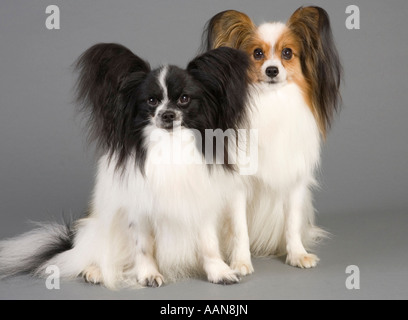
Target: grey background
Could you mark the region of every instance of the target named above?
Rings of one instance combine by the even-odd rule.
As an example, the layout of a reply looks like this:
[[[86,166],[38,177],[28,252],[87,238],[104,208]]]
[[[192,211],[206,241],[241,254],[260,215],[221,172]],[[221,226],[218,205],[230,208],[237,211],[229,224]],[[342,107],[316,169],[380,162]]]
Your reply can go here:
[[[166,62],[184,67],[194,57],[200,44],[202,28],[208,19],[221,10],[234,9],[245,12],[256,22],[286,20],[297,7],[308,4],[319,5],[327,10],[331,18],[334,35],[344,67],[345,79],[342,91],[344,105],[324,146],[320,176],[321,189],[315,193],[319,224],[332,232],[333,237],[317,250],[322,262],[315,270],[300,270],[284,265],[280,259],[255,259],[255,274],[244,279],[241,284],[229,287],[215,286],[200,280],[190,280],[153,290],[111,292],[104,288],[84,285],[80,282],[64,282],[60,291],[46,291],[43,281],[23,277],[0,282],[0,298],[130,298],[173,299],[195,298],[200,299],[345,298],[408,298],[408,259],[406,230],[408,226],[408,107],[407,103],[408,47],[408,2],[404,0],[384,1],[293,1],[229,0],[205,1],[201,0],[143,1],[119,0],[79,1],[4,0],[0,4],[0,238],[10,237],[30,229],[26,221],[59,220],[62,215],[80,215],[86,207],[92,190],[94,174],[94,152],[86,143],[81,119],[75,116],[75,108],[71,102],[73,78],[71,64],[86,49],[96,42],[117,42],[126,46],[155,66]],[[361,290],[351,292],[345,288],[345,268],[351,264],[359,265],[361,272]],[[347,30],[345,8],[351,4],[359,5],[361,13],[361,30]],[[61,11],[61,30],[47,30],[45,8],[51,4],[58,5]]]

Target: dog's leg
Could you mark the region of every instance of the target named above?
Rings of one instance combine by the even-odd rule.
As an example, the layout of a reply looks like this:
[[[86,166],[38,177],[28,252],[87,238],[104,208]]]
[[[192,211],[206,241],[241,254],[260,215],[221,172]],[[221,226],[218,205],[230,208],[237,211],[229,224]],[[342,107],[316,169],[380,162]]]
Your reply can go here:
[[[251,260],[250,245],[249,241],[246,211],[246,196],[244,191],[237,194],[231,202],[230,207],[230,216],[232,235],[231,268],[240,275],[243,276],[250,274],[254,271]]]
[[[82,252],[82,256],[87,256],[89,260],[89,264],[83,269],[82,274],[87,282],[95,283],[100,283],[111,289],[116,289],[122,286],[124,267],[132,262],[133,253],[132,248],[129,243],[129,235],[127,211],[124,208],[114,209],[114,206],[105,206],[105,208],[98,206],[98,215],[95,210],[91,218],[84,219],[80,222],[81,226],[77,234],[77,242],[76,249],[78,253]]]
[[[313,254],[308,254],[303,245],[301,237],[302,237],[302,230],[305,226],[304,208],[305,198],[308,194],[306,184],[299,184],[292,192],[289,196],[289,201],[286,214],[286,239],[287,257],[286,262],[293,266],[301,268],[311,268],[316,266],[319,260],[317,256]]]
[[[164,279],[158,270],[158,267],[154,257],[154,239],[152,233],[152,229],[148,221],[147,217],[141,217],[136,221],[132,222],[129,226],[131,230],[131,240],[133,243],[129,245],[134,246],[134,265],[132,269],[126,273],[126,276],[130,281],[135,280],[141,285],[146,287],[159,287],[164,283]]]
[[[215,224],[208,223],[200,228],[200,245],[201,255],[203,263],[203,267],[209,281],[213,283],[220,284],[231,284],[239,282],[239,278],[234,270],[231,269],[222,259],[219,247],[219,243],[216,229]]]

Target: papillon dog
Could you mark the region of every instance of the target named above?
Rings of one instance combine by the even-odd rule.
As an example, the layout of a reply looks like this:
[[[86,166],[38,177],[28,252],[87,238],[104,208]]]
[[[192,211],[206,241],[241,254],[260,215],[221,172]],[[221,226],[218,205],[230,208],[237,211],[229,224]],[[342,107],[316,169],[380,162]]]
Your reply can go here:
[[[339,88],[342,75],[342,69],[335,45],[327,12],[319,7],[310,6],[297,9],[286,23],[265,23],[258,26],[245,14],[234,10],[230,10],[218,13],[208,22],[203,35],[203,46],[205,50],[221,47],[230,47],[242,50],[251,60],[253,67],[251,74],[251,99],[247,101],[251,106],[249,119],[250,127],[259,130],[259,168],[257,173],[248,180],[249,197],[247,216],[251,250],[254,255],[261,256],[287,254],[287,264],[302,268],[315,267],[319,260],[317,256],[306,252],[314,243],[325,235],[324,231],[315,225],[311,189],[317,185],[315,173],[320,161],[320,148],[340,104]]]
[[[0,242],[0,275],[5,276],[26,273],[44,276],[49,265],[56,265],[61,277],[73,278],[82,275],[89,282],[100,283],[110,288],[128,285],[157,287],[181,277],[205,275],[210,282],[226,284],[237,282],[240,276],[252,272],[246,222],[233,224],[228,228],[234,244],[230,251],[223,250],[218,235],[225,230],[225,221],[235,221],[230,215],[246,208],[239,195],[245,187],[233,164],[227,162],[219,164],[207,160],[215,157],[220,149],[229,152],[226,147],[219,148],[212,144],[216,137],[206,135],[208,130],[234,131],[243,127],[248,116],[247,89],[249,81],[250,63],[245,53],[231,48],[218,48],[199,56],[190,62],[185,70],[169,64],[151,71],[150,65],[120,44],[97,44],[84,52],[75,65],[79,75],[76,88],[78,106],[89,116],[88,127],[92,138],[96,140],[100,154],[94,191],[87,216],[70,225],[45,224],[23,235]],[[202,161],[183,161],[195,152]],[[235,143],[233,138],[227,143]]]

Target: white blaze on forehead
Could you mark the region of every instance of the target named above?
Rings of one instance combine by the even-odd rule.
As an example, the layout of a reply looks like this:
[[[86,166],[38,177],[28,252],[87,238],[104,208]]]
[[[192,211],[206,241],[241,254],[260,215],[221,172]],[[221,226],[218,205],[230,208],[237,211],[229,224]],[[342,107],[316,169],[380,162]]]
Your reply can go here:
[[[282,82],[287,80],[287,74],[286,70],[282,64],[280,54],[275,54],[276,46],[277,42],[280,38],[283,33],[286,29],[286,25],[280,22],[274,23],[265,23],[259,26],[258,30],[258,34],[261,39],[270,46],[271,50],[270,52],[266,52],[265,55],[266,58],[261,68],[262,73],[264,78],[263,80],[268,82],[272,79],[266,75],[266,69],[269,67],[276,67],[280,70],[278,76],[274,77],[273,80],[275,82]]]
[[[280,22],[275,22],[277,23],[265,23],[259,26],[258,31],[258,33],[262,40],[263,40],[269,44],[274,49],[275,44],[286,28],[286,25]]]
[[[160,102],[160,103],[156,110],[155,115],[156,117],[160,111],[165,108],[169,100],[168,96],[168,92],[166,84],[166,77],[168,72],[168,68],[169,67],[165,66],[160,70],[160,72],[158,76],[158,82],[161,89],[162,90],[163,98]]]
[[[168,67],[166,66],[164,66],[160,72],[158,78],[159,83],[161,88],[163,92],[163,100],[164,100],[168,99],[168,95],[166,83],[166,78],[168,70]]]

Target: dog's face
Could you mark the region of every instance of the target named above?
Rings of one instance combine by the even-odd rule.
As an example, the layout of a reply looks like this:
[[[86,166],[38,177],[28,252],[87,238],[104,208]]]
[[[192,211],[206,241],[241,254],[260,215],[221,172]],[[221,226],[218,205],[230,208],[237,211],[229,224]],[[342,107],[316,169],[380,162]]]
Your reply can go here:
[[[304,81],[300,57],[305,55],[300,44],[303,40],[289,27],[289,23],[285,24],[277,22],[265,23],[257,27],[246,14],[232,10],[219,13],[209,21],[207,28],[207,49],[222,46],[227,46],[236,48],[246,52],[252,63],[251,78],[254,83],[264,83],[273,86],[292,81],[302,85]]]
[[[290,31],[283,23],[266,23],[257,28],[256,40],[253,45],[254,49],[247,54],[251,53],[253,61],[256,66],[255,70],[258,81],[270,84],[280,84],[289,81],[293,81],[295,77],[302,77],[302,72],[299,59],[300,54],[296,38],[290,36]]]
[[[200,112],[203,97],[203,93],[200,86],[192,76],[186,71],[174,66],[165,66],[151,72],[142,83],[138,91],[138,105],[139,113],[145,113],[150,123],[158,128],[165,129],[170,131],[174,128],[181,126],[188,128],[194,127],[194,122],[200,122],[204,121],[202,112]]]

